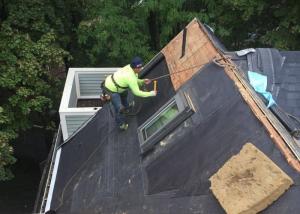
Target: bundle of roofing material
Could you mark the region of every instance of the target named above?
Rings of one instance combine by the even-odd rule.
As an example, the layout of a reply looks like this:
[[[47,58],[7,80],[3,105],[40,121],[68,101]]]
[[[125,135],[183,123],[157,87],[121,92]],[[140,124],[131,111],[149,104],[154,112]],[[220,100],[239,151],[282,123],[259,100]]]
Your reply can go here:
[[[261,211],[277,199],[293,184],[293,180],[274,163],[263,153],[250,143],[246,143],[243,147],[239,154],[232,157],[226,162],[222,168],[210,178],[211,184],[211,190],[226,212],[232,214],[238,214],[257,213]]]

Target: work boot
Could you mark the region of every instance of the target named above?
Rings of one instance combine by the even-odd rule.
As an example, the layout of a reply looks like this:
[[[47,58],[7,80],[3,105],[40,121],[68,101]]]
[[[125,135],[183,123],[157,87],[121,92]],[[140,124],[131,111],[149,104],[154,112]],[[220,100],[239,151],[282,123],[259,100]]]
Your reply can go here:
[[[128,129],[128,124],[127,123],[123,123],[123,124],[119,126],[120,130],[125,131]]]

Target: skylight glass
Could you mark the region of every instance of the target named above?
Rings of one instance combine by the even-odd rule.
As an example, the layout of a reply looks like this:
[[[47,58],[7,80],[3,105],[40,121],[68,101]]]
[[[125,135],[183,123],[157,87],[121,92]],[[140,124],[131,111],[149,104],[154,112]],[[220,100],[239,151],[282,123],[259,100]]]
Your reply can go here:
[[[152,148],[157,143],[171,132],[184,121],[191,116],[194,111],[191,105],[192,105],[190,99],[188,101],[185,93],[178,93],[173,97],[154,114],[141,125],[138,129],[138,136],[140,144],[141,152],[144,153]]]
[[[161,112],[159,113],[157,117],[156,117],[147,125],[145,127],[142,131],[143,133],[143,139],[145,140],[150,137],[172,120],[179,114],[179,110],[175,100]]]

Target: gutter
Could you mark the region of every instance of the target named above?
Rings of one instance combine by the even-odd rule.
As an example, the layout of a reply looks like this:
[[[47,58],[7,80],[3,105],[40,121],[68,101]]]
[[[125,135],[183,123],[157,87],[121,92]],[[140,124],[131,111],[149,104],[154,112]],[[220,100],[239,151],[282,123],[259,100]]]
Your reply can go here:
[[[60,124],[57,133],[55,137],[49,154],[48,157],[47,163],[43,171],[42,177],[39,186],[39,188],[34,208],[33,213],[43,213],[49,210],[50,210],[50,206],[52,198],[53,191],[56,178],[57,171],[59,163],[60,155],[61,151],[57,150],[61,142],[62,136],[62,132]]]
[[[45,209],[44,211],[46,212],[50,210],[51,203],[52,199],[53,192],[56,179],[59,163],[61,152],[61,148],[59,148],[56,153],[54,165],[51,181],[49,189],[48,195],[46,199],[46,204]]]

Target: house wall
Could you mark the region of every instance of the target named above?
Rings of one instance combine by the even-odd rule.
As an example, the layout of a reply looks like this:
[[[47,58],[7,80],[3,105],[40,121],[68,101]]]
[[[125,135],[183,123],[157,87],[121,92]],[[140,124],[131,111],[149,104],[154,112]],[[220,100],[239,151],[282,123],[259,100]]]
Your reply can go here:
[[[101,82],[111,73],[104,73],[96,72],[94,73],[78,73],[78,78],[80,90],[80,97],[91,96],[95,96],[99,97],[99,96],[101,92],[101,86],[100,88]]]
[[[73,79],[71,91],[70,97],[68,105],[69,108],[75,108],[77,104],[77,96],[76,92],[75,79]]]
[[[73,114],[75,115],[67,115],[65,116],[67,125],[67,129],[69,137],[72,133],[73,133],[86,121],[92,116],[92,114],[90,115],[79,115]]]

